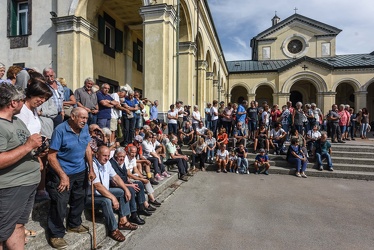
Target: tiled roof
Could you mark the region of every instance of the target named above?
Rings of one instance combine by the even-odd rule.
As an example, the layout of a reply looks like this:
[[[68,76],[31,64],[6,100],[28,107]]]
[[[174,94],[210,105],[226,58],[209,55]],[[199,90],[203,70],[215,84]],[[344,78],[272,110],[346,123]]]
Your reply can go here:
[[[334,57],[313,58],[309,57],[304,57],[297,59],[271,60],[253,61],[254,60],[231,61],[227,62],[229,72],[231,73],[248,72],[246,73],[257,72],[275,72],[282,71],[290,67],[303,61],[308,61],[314,63],[322,65],[320,66],[328,67],[332,69],[347,68],[361,68],[374,67],[374,53],[369,54],[362,54],[342,55],[338,55]]]

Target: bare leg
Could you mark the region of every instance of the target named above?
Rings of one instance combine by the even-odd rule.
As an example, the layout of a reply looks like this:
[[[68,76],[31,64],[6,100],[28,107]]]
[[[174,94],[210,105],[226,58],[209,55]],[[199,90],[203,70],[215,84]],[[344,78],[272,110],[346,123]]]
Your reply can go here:
[[[14,231],[12,235],[8,239],[5,243],[6,246],[8,250],[15,250],[24,249],[25,241],[25,229],[23,224],[16,224],[15,230]],[[0,248],[1,250],[2,248],[2,247]]]

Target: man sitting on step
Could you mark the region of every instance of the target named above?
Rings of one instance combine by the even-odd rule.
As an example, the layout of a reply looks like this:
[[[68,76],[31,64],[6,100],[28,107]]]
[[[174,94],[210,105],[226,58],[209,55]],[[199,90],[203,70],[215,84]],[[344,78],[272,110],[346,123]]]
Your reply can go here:
[[[327,141],[327,134],[324,132],[321,133],[321,138],[314,142],[314,149],[313,156],[314,154],[316,158],[316,162],[318,165],[319,170],[322,171],[323,169],[322,160],[324,157],[327,161],[327,163],[329,170],[329,171],[333,171],[333,168],[331,156],[331,146],[330,142]]]
[[[94,157],[93,167],[96,177],[93,182],[95,189],[94,203],[96,207],[101,207],[105,218],[105,221],[109,231],[109,236],[116,241],[124,242],[125,236],[118,230],[136,230],[138,226],[129,222],[126,216],[130,214],[129,201],[131,198],[131,193],[122,180],[116,173],[109,162],[110,152],[109,148],[105,146],[100,146],[98,151],[95,159]],[[90,187],[87,198],[86,205],[90,205],[92,203],[91,194],[91,189]],[[116,220],[113,209],[119,211],[119,222]],[[110,188],[110,181],[113,181],[119,188]]]

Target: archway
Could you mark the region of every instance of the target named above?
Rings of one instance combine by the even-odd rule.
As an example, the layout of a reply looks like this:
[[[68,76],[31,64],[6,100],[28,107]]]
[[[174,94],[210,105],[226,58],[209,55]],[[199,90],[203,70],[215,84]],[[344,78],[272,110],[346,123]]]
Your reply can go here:
[[[290,91],[291,96],[290,99],[295,106],[296,102],[301,102],[304,104],[303,105],[307,103],[315,103],[318,105],[316,106],[321,105],[317,103],[317,90],[314,84],[311,82],[307,80],[299,80],[294,83],[291,88]]]
[[[270,86],[264,85],[260,86],[256,89],[256,95],[255,100],[259,103],[259,107],[265,101],[267,102],[270,107],[272,107],[273,103],[273,90]]]
[[[368,110],[371,115],[369,116],[370,120],[370,122],[374,120],[374,87],[374,82],[372,82],[367,89],[368,93],[367,94],[367,102],[366,106]],[[363,108],[361,107],[356,107],[359,108]],[[372,128],[373,130],[373,125]]]
[[[348,82],[341,82],[336,89],[336,95],[335,102],[337,105],[344,104],[348,104],[352,107],[354,106],[355,102],[354,89],[352,85]]]
[[[242,103],[243,100],[247,100],[247,95],[248,93],[246,88],[242,86],[235,86],[231,91],[231,97],[230,102],[233,103]]]

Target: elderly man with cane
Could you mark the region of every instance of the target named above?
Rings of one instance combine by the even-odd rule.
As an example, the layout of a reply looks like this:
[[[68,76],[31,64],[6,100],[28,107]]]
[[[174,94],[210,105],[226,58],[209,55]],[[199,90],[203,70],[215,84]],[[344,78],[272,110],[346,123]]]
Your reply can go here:
[[[66,222],[68,228],[67,232],[84,233],[89,231],[88,227],[82,225],[82,221],[81,216],[84,209],[87,183],[87,173],[86,162],[89,167],[89,180],[94,180],[96,176],[93,170],[92,159],[92,152],[89,143],[91,139],[87,124],[88,114],[86,110],[78,107],[72,110],[70,119],[57,126],[52,135],[48,159],[50,168],[46,180],[46,187],[51,199],[50,208],[48,218],[48,226],[51,246],[55,248],[62,249],[67,248],[67,244],[64,239],[65,231],[64,220],[67,214],[67,205],[70,204],[70,208]]]

